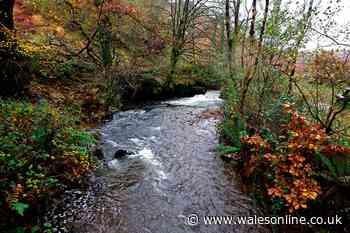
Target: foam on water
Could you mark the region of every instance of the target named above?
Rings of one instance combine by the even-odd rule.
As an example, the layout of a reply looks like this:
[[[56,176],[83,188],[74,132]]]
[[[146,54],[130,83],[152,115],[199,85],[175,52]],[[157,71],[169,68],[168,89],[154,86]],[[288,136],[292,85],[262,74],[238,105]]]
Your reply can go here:
[[[178,99],[177,100],[165,101],[164,103],[177,106],[186,106],[199,107],[203,107],[215,105],[220,105],[223,101],[220,97],[220,91],[208,91],[207,93],[193,96],[193,97]]]
[[[143,145],[143,141],[138,138],[130,138],[129,140],[135,144],[135,145],[140,146],[138,145]]]
[[[106,143],[110,144],[114,147],[118,147],[119,145],[115,142],[111,140],[106,140]]]
[[[144,148],[137,153],[137,155],[138,155],[144,160],[151,164],[156,166],[160,166],[161,165],[159,161],[156,159],[154,154],[151,149],[150,149],[146,147]]]

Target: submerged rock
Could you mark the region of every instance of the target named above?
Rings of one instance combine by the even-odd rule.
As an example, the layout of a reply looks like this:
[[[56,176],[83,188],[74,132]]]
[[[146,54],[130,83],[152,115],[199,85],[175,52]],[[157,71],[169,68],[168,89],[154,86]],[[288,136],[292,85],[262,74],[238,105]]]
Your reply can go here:
[[[128,155],[131,155],[132,153],[126,150],[120,149],[121,150],[117,150],[114,154],[114,158],[116,159],[120,159],[124,158]]]

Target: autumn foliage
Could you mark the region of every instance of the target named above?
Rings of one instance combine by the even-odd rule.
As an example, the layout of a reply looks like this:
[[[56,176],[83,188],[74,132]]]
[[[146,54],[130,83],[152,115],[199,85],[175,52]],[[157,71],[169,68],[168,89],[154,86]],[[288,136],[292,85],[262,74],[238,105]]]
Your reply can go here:
[[[310,72],[311,70],[312,78],[316,81],[325,84],[333,85],[338,84],[344,85],[345,84],[350,84],[349,77],[350,68],[349,59],[349,54],[340,55],[333,51],[320,51],[315,57],[309,66]]]
[[[281,200],[288,212],[292,213],[302,209],[308,208],[310,202],[319,198],[325,187],[322,187],[318,176],[319,163],[317,160],[317,155],[322,153],[322,156],[331,157],[336,155],[341,156],[348,156],[350,153],[350,149],[341,145],[333,144],[323,128],[319,124],[314,124],[308,121],[301,115],[295,111],[290,104],[284,104],[284,114],[289,118],[289,122],[281,127],[283,132],[277,145],[273,146],[265,139],[261,136],[257,134],[250,136],[241,137],[242,147],[240,154],[242,156],[243,164],[242,170],[244,177],[265,176],[261,179],[265,184],[266,192],[265,194],[273,199]]]

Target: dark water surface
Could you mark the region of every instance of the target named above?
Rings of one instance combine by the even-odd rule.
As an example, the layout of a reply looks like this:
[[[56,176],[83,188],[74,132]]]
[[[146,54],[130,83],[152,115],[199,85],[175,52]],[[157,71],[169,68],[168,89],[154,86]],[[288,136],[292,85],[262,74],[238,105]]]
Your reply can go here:
[[[200,118],[200,113],[210,108],[217,108],[221,103],[218,92],[209,92],[205,95],[198,95],[194,97],[165,102],[159,105],[136,111],[128,111],[115,114],[114,119],[101,128],[103,148],[108,162],[108,168],[104,175],[107,185],[106,191],[91,196],[82,207],[71,207],[74,212],[71,216],[69,226],[74,227],[74,232],[101,233],[213,233],[254,232],[269,232],[262,227],[255,225],[205,225],[201,218],[205,215],[219,215],[252,216],[259,213],[252,200],[242,193],[232,171],[232,167],[221,160],[215,153],[215,148],[218,142],[218,137],[216,133],[216,120]],[[113,159],[115,150],[124,149],[134,153],[120,160]],[[186,216],[197,213],[200,222],[195,227],[185,223]]]

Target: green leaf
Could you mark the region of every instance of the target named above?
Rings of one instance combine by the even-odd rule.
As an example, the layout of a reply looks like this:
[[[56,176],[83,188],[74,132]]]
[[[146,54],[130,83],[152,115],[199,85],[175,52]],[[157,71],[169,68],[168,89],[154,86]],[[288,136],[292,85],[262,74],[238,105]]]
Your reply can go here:
[[[34,140],[41,145],[44,144],[47,136],[47,129],[46,129],[42,127],[38,128],[34,131],[32,136],[33,140]]]
[[[24,211],[28,208],[29,208],[29,205],[24,203],[18,202],[14,203],[11,206],[12,209],[16,211],[19,215],[23,216],[24,215]]]

